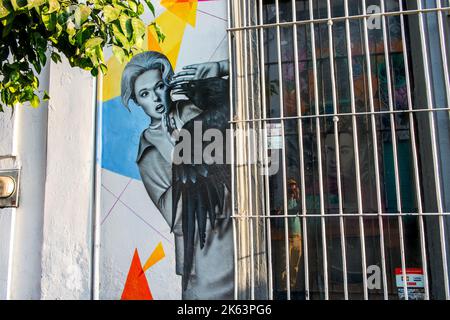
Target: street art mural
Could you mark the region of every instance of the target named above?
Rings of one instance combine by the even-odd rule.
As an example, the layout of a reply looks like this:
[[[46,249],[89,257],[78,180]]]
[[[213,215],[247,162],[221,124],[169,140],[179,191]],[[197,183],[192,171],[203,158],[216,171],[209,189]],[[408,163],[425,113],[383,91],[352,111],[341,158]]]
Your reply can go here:
[[[233,299],[234,280],[229,170],[225,162],[195,161],[214,146],[211,157],[226,159],[225,138],[220,144],[217,135],[225,137],[229,118],[228,71],[226,29],[226,0],[163,0],[156,4],[156,19],[148,15],[148,24],[155,20],[167,37],[159,44],[153,28],[148,28],[145,52],[135,55],[128,63],[120,64],[113,56],[108,62],[108,74],[100,81],[99,94],[101,109],[99,128],[102,173],[100,194],[102,199],[100,297],[107,299]],[[139,255],[144,256],[152,246],[157,247],[143,267]],[[148,281],[145,275],[150,266]]]

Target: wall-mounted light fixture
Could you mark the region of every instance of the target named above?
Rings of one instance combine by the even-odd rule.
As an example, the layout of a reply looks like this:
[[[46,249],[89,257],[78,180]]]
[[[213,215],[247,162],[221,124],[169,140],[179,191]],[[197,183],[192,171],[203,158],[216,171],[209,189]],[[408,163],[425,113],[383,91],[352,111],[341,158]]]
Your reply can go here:
[[[10,170],[0,170],[0,208],[14,207],[18,207],[19,182],[19,169],[12,169]]]

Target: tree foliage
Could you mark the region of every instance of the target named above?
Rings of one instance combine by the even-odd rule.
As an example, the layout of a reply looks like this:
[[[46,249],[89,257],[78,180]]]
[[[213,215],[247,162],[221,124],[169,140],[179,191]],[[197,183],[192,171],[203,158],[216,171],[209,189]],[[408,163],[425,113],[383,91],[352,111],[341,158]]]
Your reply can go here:
[[[29,101],[34,108],[40,105],[40,95],[44,100],[49,98],[46,92],[40,94],[38,91],[39,81],[37,76],[50,58],[55,62],[61,62],[61,55],[65,55],[72,67],[78,67],[90,71],[93,76],[97,76],[99,71],[105,73],[107,69],[104,62],[103,51],[104,47],[111,47],[114,54],[120,61],[124,62],[142,50],[146,27],[140,17],[145,11],[144,4],[154,14],[154,8],[150,0],[141,1],[137,0],[87,0],[83,1],[63,0],[0,0],[0,108],[2,112],[4,106],[13,106]],[[154,22],[153,25],[160,41],[164,41],[164,35]]]

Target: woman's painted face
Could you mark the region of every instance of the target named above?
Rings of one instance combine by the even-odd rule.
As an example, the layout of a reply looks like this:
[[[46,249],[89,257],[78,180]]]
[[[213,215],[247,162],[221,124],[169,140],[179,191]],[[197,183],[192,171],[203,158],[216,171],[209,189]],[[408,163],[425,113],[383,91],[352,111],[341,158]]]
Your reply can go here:
[[[136,80],[134,89],[137,104],[141,106],[146,114],[153,119],[162,119],[163,115],[169,112],[170,99],[169,89],[162,80],[161,71],[156,69],[152,70],[149,70],[140,75]]]
[[[350,180],[355,179],[355,164],[353,148],[353,138],[351,134],[347,133],[340,133],[339,138],[339,142],[340,169],[342,178]],[[337,169],[336,161],[336,157],[335,138],[334,134],[330,134],[326,136],[325,143],[326,157],[327,166],[329,171],[328,173],[330,177],[336,177],[336,167]]]

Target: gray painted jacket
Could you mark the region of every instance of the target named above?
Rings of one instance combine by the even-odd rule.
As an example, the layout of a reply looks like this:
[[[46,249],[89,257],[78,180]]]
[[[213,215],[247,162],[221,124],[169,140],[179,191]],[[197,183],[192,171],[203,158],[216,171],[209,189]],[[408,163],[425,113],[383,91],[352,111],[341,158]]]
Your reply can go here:
[[[208,223],[206,232],[207,236],[205,247],[200,249],[197,233],[195,241],[195,254],[192,271],[187,289],[182,294],[182,299],[233,299],[234,285],[233,245],[230,195],[226,191],[225,198],[226,211],[224,215],[217,217],[214,231]],[[137,158],[137,162],[141,177],[148,194],[168,224],[171,225],[172,217],[172,164],[165,159],[158,150],[158,135],[148,127],[141,135]],[[183,236],[181,222],[181,199],[178,204],[177,213],[174,228],[174,232],[176,256],[176,274],[183,275]],[[191,104],[178,107],[179,103],[173,115],[176,122],[182,125],[199,114],[200,110]]]

